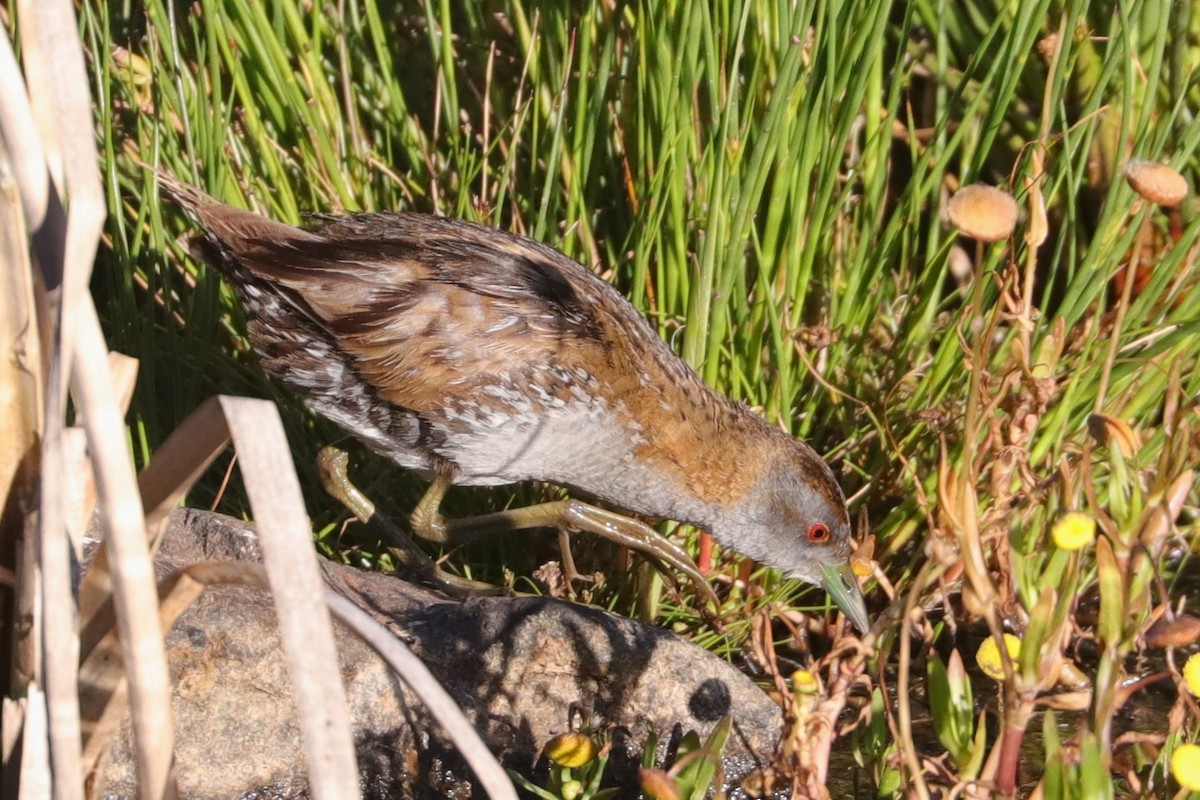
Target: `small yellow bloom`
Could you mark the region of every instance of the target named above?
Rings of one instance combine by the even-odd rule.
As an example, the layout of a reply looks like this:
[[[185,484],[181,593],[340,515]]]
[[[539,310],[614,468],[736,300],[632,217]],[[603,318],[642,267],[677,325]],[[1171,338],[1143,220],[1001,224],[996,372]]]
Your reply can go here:
[[[576,800],[583,794],[584,788],[581,781],[572,779],[564,782],[561,787],[560,794],[563,800]]]
[[[980,646],[976,655],[978,665],[984,674],[996,680],[1003,680],[1005,676],[1003,665],[998,646],[994,637],[989,636]],[[1006,649],[1011,660],[1019,659],[1021,647],[1020,639],[1014,635],[1006,633],[1003,636]]]
[[[560,766],[571,768],[578,768],[588,763],[596,755],[596,747],[591,738],[584,734],[576,732],[569,732],[552,737],[545,747],[545,752],[549,759]]]
[[[1185,664],[1183,671],[1185,682],[1190,692],[1195,696],[1200,697],[1200,653],[1191,655]]]
[[[819,682],[816,676],[811,672],[800,668],[793,673],[792,678],[793,691],[798,694],[814,694],[819,691]]]
[[[1183,789],[1190,791],[1200,791],[1200,745],[1187,743],[1180,745],[1174,750],[1171,759],[1171,770],[1175,779]]]
[[[1061,516],[1054,524],[1051,532],[1053,541],[1058,548],[1069,551],[1076,551],[1095,542],[1096,524],[1093,518],[1082,512],[1069,512]]]

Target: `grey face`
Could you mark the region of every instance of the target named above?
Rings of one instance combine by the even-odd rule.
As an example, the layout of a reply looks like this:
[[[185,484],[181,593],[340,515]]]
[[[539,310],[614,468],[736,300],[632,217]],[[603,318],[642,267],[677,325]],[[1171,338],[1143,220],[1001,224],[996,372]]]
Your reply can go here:
[[[770,541],[779,549],[768,562],[776,565],[788,575],[818,585],[823,582],[823,566],[844,564],[851,553],[849,518],[843,494],[827,464],[805,445],[798,443],[792,459],[772,467],[763,482],[761,525]]]
[[[849,564],[851,528],[843,494],[830,469],[810,448],[798,442],[789,456],[770,468],[759,485],[755,496],[742,505],[726,536],[714,525],[714,531],[725,545],[782,571],[786,576],[824,587],[831,597],[860,631],[865,631],[869,625],[860,590]]]

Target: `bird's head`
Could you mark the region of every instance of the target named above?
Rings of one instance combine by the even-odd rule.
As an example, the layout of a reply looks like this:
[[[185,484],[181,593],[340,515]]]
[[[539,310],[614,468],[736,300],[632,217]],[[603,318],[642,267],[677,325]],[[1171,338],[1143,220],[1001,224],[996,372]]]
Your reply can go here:
[[[804,443],[788,438],[766,464],[761,476],[727,523],[726,532],[714,527],[714,533],[726,546],[782,571],[785,576],[823,587],[855,627],[865,633],[869,625],[863,598],[849,561],[852,550],[850,520],[844,495],[832,472],[823,459]]]

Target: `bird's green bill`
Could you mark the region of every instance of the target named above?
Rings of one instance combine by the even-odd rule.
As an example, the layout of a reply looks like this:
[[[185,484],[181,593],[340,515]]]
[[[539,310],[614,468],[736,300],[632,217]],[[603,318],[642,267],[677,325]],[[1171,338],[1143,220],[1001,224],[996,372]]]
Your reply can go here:
[[[865,633],[870,625],[862,594],[855,576],[849,564],[845,563],[840,565],[822,565],[823,578],[822,585],[828,594],[860,633]]]

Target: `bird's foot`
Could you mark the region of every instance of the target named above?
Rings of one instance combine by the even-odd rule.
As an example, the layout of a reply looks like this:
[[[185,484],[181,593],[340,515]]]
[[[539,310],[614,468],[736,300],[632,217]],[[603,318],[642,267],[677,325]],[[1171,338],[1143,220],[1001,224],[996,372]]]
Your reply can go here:
[[[585,602],[590,602],[594,590],[604,584],[602,573],[583,573],[579,571],[574,560],[571,548],[570,536],[571,532],[569,528],[560,526],[558,534],[561,562],[560,578],[567,597],[572,600],[577,599],[576,584],[584,584],[583,595]]]
[[[373,502],[353,483],[348,474],[349,453],[337,445],[329,445],[320,451],[317,458],[318,471],[323,488],[351,512],[357,519],[381,532],[388,544],[389,552],[402,568],[453,597],[462,598],[490,594],[504,594],[506,590],[445,572],[442,568],[419,548],[409,535],[385,515],[379,513]]]
[[[410,523],[415,534],[424,540],[442,544],[448,544],[450,539],[447,522],[440,512],[440,506],[450,485],[448,480],[439,476],[434,479],[410,515]]]

